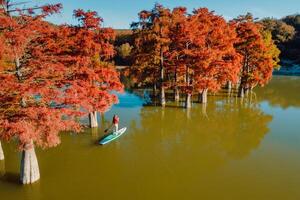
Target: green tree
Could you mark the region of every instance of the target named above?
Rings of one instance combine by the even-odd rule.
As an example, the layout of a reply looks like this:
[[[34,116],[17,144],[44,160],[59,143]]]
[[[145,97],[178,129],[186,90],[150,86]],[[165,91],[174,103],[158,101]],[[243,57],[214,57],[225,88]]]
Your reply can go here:
[[[289,41],[293,39],[295,35],[295,29],[293,26],[289,25],[283,21],[272,18],[264,18],[261,22],[264,28],[264,30],[268,31],[272,33],[272,36],[276,44],[281,44]]]
[[[122,58],[123,59],[124,59],[128,58],[131,54],[132,49],[133,47],[128,43],[124,43],[126,44],[123,44],[117,47],[117,50],[118,56]]]
[[[282,21],[283,21],[289,25],[293,26],[296,30],[297,31],[299,31],[300,29],[300,14],[295,14],[297,15],[290,15],[283,18]]]
[[[291,15],[287,16],[282,19],[285,23],[294,27],[296,31],[295,37],[289,42],[285,45],[285,48],[282,55],[283,57],[293,61],[296,62],[300,63],[300,14],[296,14],[298,15]]]
[[[279,56],[281,52],[280,51],[277,47],[273,39],[272,40],[272,35],[270,31],[267,31],[263,30],[261,34],[262,34],[264,44],[268,50],[269,51],[265,51],[265,57],[269,58],[273,58],[269,60],[271,61],[274,68],[274,69],[278,69],[280,68],[279,61],[280,63],[280,59]]]

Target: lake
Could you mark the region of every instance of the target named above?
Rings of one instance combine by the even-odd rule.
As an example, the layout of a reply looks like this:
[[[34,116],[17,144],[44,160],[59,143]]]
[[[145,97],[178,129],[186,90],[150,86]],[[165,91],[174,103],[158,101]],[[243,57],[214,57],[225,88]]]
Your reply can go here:
[[[102,199],[117,200],[121,199],[142,200],[164,199],[247,200],[300,200],[300,77],[275,76],[269,85],[263,88],[257,88],[249,98],[242,100],[230,96],[225,92],[209,96],[209,102],[206,106],[194,103],[193,108],[188,111],[173,103],[164,108],[149,105],[144,106],[145,100],[136,94],[128,92],[119,96],[120,104],[114,106],[103,118],[99,118],[100,129],[87,130],[81,134],[63,134],[62,139],[62,144],[56,148],[44,150],[38,148],[37,152],[42,180],[34,184],[25,186],[18,184],[18,178],[20,159],[20,154],[13,143],[3,145],[6,158],[5,162],[0,162],[0,197],[4,200],[37,200],[70,199],[74,200],[91,199]],[[129,130],[117,140],[103,146],[97,145],[98,139],[103,136],[103,131],[115,113],[119,115],[121,120],[120,127],[127,126]]]

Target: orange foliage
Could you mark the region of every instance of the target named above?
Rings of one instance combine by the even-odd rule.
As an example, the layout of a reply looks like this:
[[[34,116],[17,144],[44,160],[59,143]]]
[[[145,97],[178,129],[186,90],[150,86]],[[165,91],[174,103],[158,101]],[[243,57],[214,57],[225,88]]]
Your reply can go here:
[[[205,8],[201,8],[194,11],[193,15],[191,16],[190,23],[196,24],[193,33],[195,37],[192,44],[192,55],[193,57],[192,66],[194,74],[194,80],[193,84],[196,91],[200,92],[206,89],[214,91],[218,91],[227,81],[237,82],[239,74],[241,57],[236,51],[234,47],[234,43],[237,40],[235,30],[228,24],[227,24],[223,17],[216,15]]]
[[[14,138],[19,140],[20,148],[24,148],[24,144],[33,140],[37,145],[45,148],[55,146],[60,143],[59,134],[63,131],[71,130],[78,132],[82,128],[76,118],[92,111],[104,112],[117,101],[117,97],[111,92],[115,90],[122,91],[123,87],[119,80],[119,76],[114,67],[106,62],[114,53],[113,46],[109,43],[114,37],[113,29],[105,29],[100,27],[102,19],[94,12],[85,12],[78,9],[74,14],[81,24],[77,26],[52,26],[42,20],[45,16],[58,12],[61,4],[41,6],[39,10],[35,9],[35,14],[32,9],[22,11],[18,10],[12,18],[4,9],[0,13],[0,28],[3,34],[1,45],[5,44],[2,54],[10,64],[8,68],[1,64],[0,69],[0,84],[5,87],[0,87],[0,138],[7,140]]]
[[[233,21],[239,40],[235,44],[237,50],[243,57],[242,67],[241,72],[241,88],[244,88],[246,90],[252,88],[258,84],[262,86],[264,85],[271,79],[273,70],[276,66],[279,53],[278,50],[271,39],[271,43],[267,44],[264,40],[262,27],[259,23],[255,23],[252,15],[248,14],[249,15],[241,16]],[[277,52],[275,56],[272,53],[270,53],[277,49]]]
[[[139,21],[132,24],[133,32],[135,40],[135,47],[134,51],[135,59],[135,63],[136,67],[133,67],[132,72],[136,77],[137,80],[144,83],[154,83],[160,80],[160,86],[163,87],[164,85],[164,74],[166,57],[169,47],[170,40],[169,37],[169,27],[171,22],[170,19],[171,14],[169,9],[165,8],[161,4],[156,4],[154,8],[150,11],[141,11],[139,14]]]
[[[187,13],[187,9],[183,7],[174,8],[171,13],[167,8],[157,5],[152,11],[144,11],[140,12],[140,22],[133,25],[136,36],[136,43],[135,54],[137,67],[133,68],[138,71],[139,79],[142,81],[154,82],[160,78],[161,74],[159,73],[163,62],[163,66],[166,71],[164,78],[164,85],[167,86],[181,87],[186,93],[199,92],[205,90],[203,89],[217,91],[228,81],[237,82],[240,69],[241,56],[235,51],[234,44],[237,40],[235,30],[220,16],[216,15],[205,8],[201,8],[194,11],[191,15]]]

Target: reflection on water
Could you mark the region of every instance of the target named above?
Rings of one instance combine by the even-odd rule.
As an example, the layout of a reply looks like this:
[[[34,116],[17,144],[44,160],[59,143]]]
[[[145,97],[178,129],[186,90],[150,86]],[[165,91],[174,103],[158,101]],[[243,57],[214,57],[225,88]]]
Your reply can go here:
[[[224,161],[230,159],[240,159],[246,157],[253,149],[257,148],[263,138],[269,131],[268,124],[272,119],[272,117],[263,113],[256,104],[250,107],[232,102],[222,102],[222,104],[213,103],[207,105],[207,109],[204,105],[194,105],[193,109],[189,110],[173,107],[174,108],[147,107],[141,108],[141,127],[136,130],[141,136],[147,135],[151,135],[146,145],[151,149],[153,144],[157,146],[153,149],[161,154],[167,154],[166,159],[175,161],[170,155],[177,157],[181,156],[183,157],[190,156],[192,161],[199,160],[203,165],[201,155],[205,158],[209,157],[210,162],[214,157],[216,161]],[[139,140],[134,141],[139,142]]]
[[[120,104],[114,107],[104,116],[99,118],[100,127],[96,129],[88,129],[81,135],[69,134],[63,135],[61,145],[56,148],[45,151],[37,150],[42,178],[39,183],[28,187],[23,187],[17,184],[15,178],[18,173],[20,155],[16,152],[14,144],[3,144],[6,157],[5,165],[0,165],[0,175],[2,168],[5,174],[0,180],[0,196],[4,199],[46,200],[59,199],[152,199],[181,199],[264,200],[268,199],[277,200],[287,199],[292,200],[300,200],[300,192],[298,188],[300,181],[300,144],[299,125],[296,115],[300,113],[297,103],[298,94],[294,92],[288,96],[284,90],[289,86],[298,88],[293,79],[283,77],[275,78],[271,84],[265,88],[265,93],[261,90],[256,90],[252,98],[241,101],[237,98],[228,98],[228,94],[211,96],[208,105],[194,104],[192,109],[186,110],[178,104],[170,104],[165,108],[150,106],[142,106],[145,102],[140,96],[146,96],[143,92],[137,91],[120,95]],[[105,146],[97,146],[98,139],[103,136],[103,131],[110,123],[114,113],[119,114],[121,121],[120,127],[127,126],[129,130],[117,140]],[[286,97],[271,97],[275,95],[285,94]]]
[[[1,161],[0,159],[0,177],[4,176],[5,172],[5,161]]]
[[[281,108],[296,107],[300,107],[300,77],[286,76],[275,76],[269,85],[268,85],[263,88],[259,88],[256,92],[258,97],[261,101],[265,100],[273,106],[280,106]]]

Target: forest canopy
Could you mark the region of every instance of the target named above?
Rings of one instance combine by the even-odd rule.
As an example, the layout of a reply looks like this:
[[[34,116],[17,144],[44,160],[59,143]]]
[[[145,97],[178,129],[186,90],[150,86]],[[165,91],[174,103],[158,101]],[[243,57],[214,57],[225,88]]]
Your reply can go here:
[[[284,62],[284,61],[288,60],[295,63],[300,63],[300,14],[295,14],[293,15],[289,15],[280,19],[268,17],[258,20],[263,26],[265,30],[271,32],[272,38],[277,46],[281,52],[280,56],[280,60]],[[115,43],[116,46],[119,47],[127,43],[133,47],[132,31],[128,29],[121,29],[123,30],[115,29],[117,35]],[[120,57],[117,52],[115,59],[116,64],[125,65],[130,65],[131,63],[128,57],[122,60],[122,56]]]
[[[290,15],[285,17],[281,19],[267,18],[262,19],[261,22],[264,25],[265,29],[270,31],[275,42],[281,51],[281,59],[282,61],[289,60],[295,63],[300,63],[300,14],[296,14],[294,15]]]

